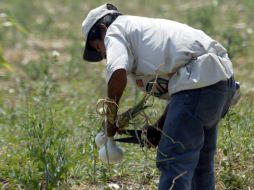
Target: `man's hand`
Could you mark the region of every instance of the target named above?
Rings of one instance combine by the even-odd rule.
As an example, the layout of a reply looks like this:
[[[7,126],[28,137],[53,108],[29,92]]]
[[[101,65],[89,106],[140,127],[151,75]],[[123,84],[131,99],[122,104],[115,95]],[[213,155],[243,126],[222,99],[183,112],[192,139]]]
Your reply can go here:
[[[117,130],[117,128],[115,124],[111,124],[108,122],[106,122],[107,135],[108,137],[112,137],[116,134]]]
[[[161,138],[162,132],[160,131],[163,131],[163,127],[165,120],[167,112],[167,107],[166,107],[163,114],[162,115],[155,124],[151,126],[149,125],[144,126],[144,129],[143,129],[147,139],[146,140],[148,141],[146,146],[149,148],[152,147],[157,147]]]
[[[106,129],[107,138],[108,137],[113,137],[116,133],[118,129],[116,125],[114,124],[110,124],[110,122],[106,121],[106,125],[105,122],[105,121],[102,122],[102,126],[105,130]]]
[[[161,129],[157,128],[154,126],[147,125],[145,126],[144,127],[143,131],[146,137],[145,141],[146,141],[145,143],[148,148],[153,147],[157,147],[159,143],[161,136]]]

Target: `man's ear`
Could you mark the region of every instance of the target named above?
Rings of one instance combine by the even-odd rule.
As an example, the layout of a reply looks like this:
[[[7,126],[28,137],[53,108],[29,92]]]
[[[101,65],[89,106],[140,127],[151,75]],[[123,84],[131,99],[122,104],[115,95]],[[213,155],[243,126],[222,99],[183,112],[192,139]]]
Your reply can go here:
[[[102,24],[99,25],[99,26],[101,33],[101,37],[103,37],[104,38],[106,34],[107,29],[108,29],[106,25]]]

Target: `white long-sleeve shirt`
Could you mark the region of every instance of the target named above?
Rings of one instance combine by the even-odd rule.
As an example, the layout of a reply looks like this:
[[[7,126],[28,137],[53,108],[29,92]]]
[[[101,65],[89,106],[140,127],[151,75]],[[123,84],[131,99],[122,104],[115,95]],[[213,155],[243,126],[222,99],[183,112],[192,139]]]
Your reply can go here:
[[[226,49],[216,41],[211,38],[201,31],[184,24],[169,20],[124,15],[118,17],[108,28],[104,41],[107,54],[106,81],[109,81],[113,72],[118,69],[125,69],[127,73],[136,83],[139,88],[160,98],[166,99],[172,94],[184,90],[200,88],[211,85],[219,81],[229,79],[233,74],[232,63],[228,57]],[[156,79],[157,85],[153,86]]]

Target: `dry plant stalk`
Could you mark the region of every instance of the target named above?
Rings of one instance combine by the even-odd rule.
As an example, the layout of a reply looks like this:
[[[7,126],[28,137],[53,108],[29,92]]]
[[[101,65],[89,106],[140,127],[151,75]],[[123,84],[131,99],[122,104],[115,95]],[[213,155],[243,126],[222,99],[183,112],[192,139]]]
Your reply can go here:
[[[141,113],[148,107],[147,102],[149,95],[145,95],[135,106],[120,114],[117,119],[117,126],[120,128],[124,128],[128,127],[129,121],[131,120]]]
[[[123,128],[127,127],[130,121],[131,120],[141,113],[148,107],[147,102],[147,101],[150,96],[151,95],[145,95],[139,102],[138,104],[124,112],[118,115],[117,114],[118,106],[113,100],[105,99],[100,99],[97,103],[96,107],[96,111],[100,116],[105,117],[109,122],[113,124],[116,123],[116,126],[119,128]]]
[[[172,181],[172,184],[169,190],[172,190],[175,184],[175,181],[184,175],[187,174],[187,171],[184,171],[184,172],[175,177]]]

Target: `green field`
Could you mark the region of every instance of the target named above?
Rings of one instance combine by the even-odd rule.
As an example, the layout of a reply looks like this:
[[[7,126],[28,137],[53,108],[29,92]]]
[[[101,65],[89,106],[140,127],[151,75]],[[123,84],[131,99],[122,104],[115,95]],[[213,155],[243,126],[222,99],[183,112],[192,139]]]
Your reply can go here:
[[[98,158],[98,149],[94,142],[95,135],[100,131],[102,119],[96,112],[96,104],[99,99],[105,97],[104,62],[96,64],[90,64],[82,60],[83,46],[81,24],[89,10],[105,2],[101,0],[43,0],[0,0],[0,189],[26,189],[30,190],[39,189],[70,189],[74,190],[113,189],[151,190],[156,188],[158,181],[159,173],[155,165],[156,150],[141,148],[131,145],[121,145],[125,150],[123,161],[119,164],[113,165],[103,164]],[[192,0],[188,1],[178,0],[125,0],[111,1],[125,14],[167,18],[186,23],[192,26],[203,30],[226,47],[233,62],[236,80],[241,82],[242,99],[235,107],[234,106],[220,124],[216,164],[217,190],[254,190],[254,57],[254,21],[253,16],[254,0]],[[129,84],[120,104],[120,111],[124,111],[137,103],[144,95]],[[165,103],[157,100],[150,99],[151,107],[145,111],[153,123],[162,111]],[[132,127],[141,128],[145,121],[141,116],[133,121]]]

